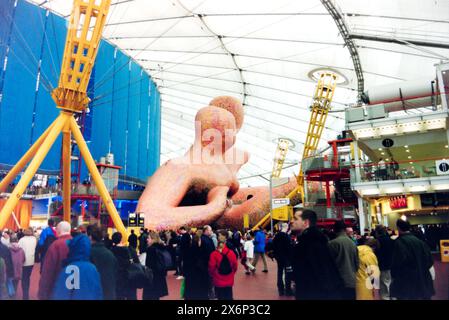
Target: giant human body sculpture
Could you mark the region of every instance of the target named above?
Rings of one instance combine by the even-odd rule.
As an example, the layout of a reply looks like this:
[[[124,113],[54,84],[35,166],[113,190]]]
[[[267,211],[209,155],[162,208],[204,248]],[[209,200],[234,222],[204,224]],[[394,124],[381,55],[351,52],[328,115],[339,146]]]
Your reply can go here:
[[[268,187],[244,188],[240,189],[237,177],[237,172],[248,160],[249,156],[247,152],[237,149],[234,145],[237,133],[243,124],[244,114],[242,104],[236,98],[224,96],[213,99],[208,106],[199,110],[195,119],[195,141],[183,157],[172,159],[163,164],[149,180],[145,189],[139,200],[136,211],[145,213],[145,226],[153,230],[176,229],[183,225],[192,226],[200,226],[206,224],[214,224],[220,227],[242,227],[244,214],[249,214],[251,224],[255,224],[269,209],[269,191]],[[296,179],[292,178],[289,183],[274,190],[274,197],[285,196],[296,187]]]

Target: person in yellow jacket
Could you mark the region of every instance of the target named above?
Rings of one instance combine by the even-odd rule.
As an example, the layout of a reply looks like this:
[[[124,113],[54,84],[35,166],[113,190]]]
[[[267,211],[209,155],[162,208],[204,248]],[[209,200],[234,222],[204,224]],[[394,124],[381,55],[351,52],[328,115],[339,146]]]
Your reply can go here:
[[[375,251],[378,245],[378,244],[376,239],[371,238],[366,241],[364,245],[358,246],[359,264],[359,268],[356,275],[356,300],[374,300],[375,296],[375,289],[378,289],[379,278],[380,274],[377,257],[376,258]]]

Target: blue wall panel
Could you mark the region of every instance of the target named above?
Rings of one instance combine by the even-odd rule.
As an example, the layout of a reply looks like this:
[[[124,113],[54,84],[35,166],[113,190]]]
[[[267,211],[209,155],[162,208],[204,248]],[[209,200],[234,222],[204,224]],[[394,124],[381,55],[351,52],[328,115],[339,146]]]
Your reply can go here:
[[[125,174],[129,176],[136,177],[138,176],[137,168],[138,164],[139,131],[140,102],[141,97],[140,92],[141,73],[141,69],[136,63],[131,64],[129,88],[128,120],[128,125],[126,161],[126,168]]]
[[[94,87],[95,97],[90,105],[90,111],[92,115],[91,142],[88,144],[93,157],[95,160],[99,161],[100,157],[104,156],[109,152],[110,134],[111,127],[112,105],[113,80],[108,77],[114,72],[111,68],[114,63],[114,53],[115,49],[109,43],[102,41],[100,45],[95,64],[95,83]],[[110,79],[107,81],[103,81],[106,79]]]
[[[129,76],[129,69],[128,64],[124,65],[130,59],[118,50],[116,53],[116,67],[114,81],[115,89],[114,87],[113,97],[111,135],[111,151],[114,155],[115,164],[124,167],[125,163],[126,143],[126,131],[128,116],[128,108]]]
[[[45,10],[23,0],[19,0],[15,9],[13,0],[0,0],[0,70],[7,54],[8,62],[2,85],[0,72],[0,93],[3,97],[0,106],[0,163],[13,165],[56,117],[59,112],[50,96],[51,87],[57,87],[66,35],[66,20]],[[114,154],[116,164],[124,167],[119,173],[146,181],[159,165],[160,139],[160,97],[155,85],[141,67],[109,43],[102,40],[97,57],[89,95],[92,100],[85,136],[94,159],[98,160],[109,152]],[[59,139],[40,168],[58,173],[60,167],[60,154],[61,148]],[[42,59],[40,70],[44,76],[36,87],[40,59]],[[5,48],[8,42],[11,46],[8,54]],[[86,176],[86,169],[83,165],[82,178]]]
[[[140,84],[141,88],[140,111],[140,127],[139,132],[138,171],[138,177],[143,180],[146,181],[150,171],[148,159],[148,143],[147,138],[149,135],[149,123],[150,99],[149,95],[150,79],[147,77],[143,77]]]
[[[66,24],[63,18],[50,14],[46,15],[37,15],[31,19],[35,25],[45,25],[45,33],[43,37],[42,48],[42,59],[41,70],[47,77],[54,88],[58,85],[63,52],[65,43],[65,28]],[[35,141],[58,115],[60,111],[56,106],[54,101],[46,90],[43,83],[41,82],[37,93],[35,109],[36,114],[34,121],[34,127],[32,131],[32,140]],[[41,166],[41,169],[57,171],[60,169],[61,140],[61,135],[48,154]]]
[[[30,25],[30,16],[37,13],[34,6],[24,1],[20,1],[16,9],[12,30],[9,55],[8,56],[8,65],[6,70],[3,91],[3,97],[1,105],[0,132],[2,139],[0,146],[1,162],[15,163],[26,151],[30,144],[31,131],[36,88],[38,65],[38,61],[41,50],[41,43],[43,32],[42,28]],[[33,27],[33,32],[29,32],[31,27]]]
[[[0,3],[0,93],[2,92],[3,84],[3,72],[6,53],[7,47],[9,43],[9,39],[12,25],[11,22],[14,15],[14,0],[2,0]],[[1,107],[0,110],[1,113]]]

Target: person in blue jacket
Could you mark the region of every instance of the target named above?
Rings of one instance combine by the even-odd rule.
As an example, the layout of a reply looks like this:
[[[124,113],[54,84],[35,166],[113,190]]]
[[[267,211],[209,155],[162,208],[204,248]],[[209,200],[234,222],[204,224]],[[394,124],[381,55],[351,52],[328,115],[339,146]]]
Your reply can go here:
[[[262,258],[264,266],[263,272],[268,272],[266,259],[265,254],[266,238],[265,234],[261,228],[260,229],[260,226],[256,232],[254,240],[254,250],[255,256],[253,264],[255,268],[260,257],[261,258]]]
[[[80,234],[68,241],[69,252],[67,259],[63,262],[63,267],[57,279],[53,292],[53,300],[103,300],[103,293],[99,274],[95,266],[90,261],[91,244],[89,239],[85,234]]]

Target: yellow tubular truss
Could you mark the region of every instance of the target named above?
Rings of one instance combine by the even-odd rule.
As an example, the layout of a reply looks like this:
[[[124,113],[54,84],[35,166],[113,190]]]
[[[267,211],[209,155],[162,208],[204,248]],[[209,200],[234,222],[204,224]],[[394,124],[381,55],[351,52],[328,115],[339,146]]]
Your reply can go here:
[[[330,108],[336,86],[337,77],[334,73],[326,72],[321,74],[316,88],[311,108],[311,114],[307,134],[302,157],[303,161],[306,158],[314,155],[318,147]],[[291,199],[300,193],[304,204],[304,194],[303,190],[304,186],[304,177],[302,169],[302,160],[301,162],[300,169],[297,178],[297,187],[289,193],[287,197]],[[261,226],[265,227],[270,220],[270,213],[268,213],[251,229],[254,230]],[[275,162],[275,167],[276,169],[277,164]]]

